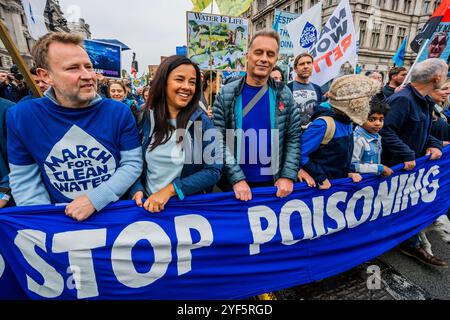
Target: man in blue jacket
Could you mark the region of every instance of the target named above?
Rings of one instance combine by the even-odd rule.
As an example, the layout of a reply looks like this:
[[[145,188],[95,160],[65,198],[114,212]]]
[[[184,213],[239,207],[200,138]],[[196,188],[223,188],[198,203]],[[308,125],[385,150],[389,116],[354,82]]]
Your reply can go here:
[[[383,151],[383,162],[388,166],[404,163],[404,170],[412,170],[416,165],[415,159],[428,154],[431,160],[439,159],[442,155],[442,142],[431,135],[432,115],[434,103],[428,95],[434,90],[441,87],[445,82],[447,78],[448,66],[442,59],[432,58],[417,64],[411,73],[411,82],[404,89],[388,98],[387,102],[391,108],[385,119],[385,124],[381,131]],[[441,259],[427,253],[421,246],[420,238],[416,235],[407,241],[401,248],[401,252],[417,259],[429,265],[440,267],[448,267],[448,263]]]
[[[7,125],[8,159],[11,172],[9,177],[13,197],[18,206],[40,205],[54,203],[69,203],[65,209],[65,214],[78,221],[82,221],[112,202],[119,200],[139,176],[142,170],[142,158],[140,141],[134,119],[128,107],[122,103],[107,99],[103,99],[96,93],[96,78],[92,64],[83,46],[83,39],[78,35],[66,33],[49,33],[38,40],[33,50],[38,75],[51,86],[43,98],[24,101],[11,108],[7,115]]]
[[[252,199],[251,187],[266,186],[277,186],[277,197],[287,197],[293,190],[293,184],[297,178],[300,155],[300,141],[299,115],[291,91],[282,83],[277,83],[270,78],[270,74],[277,61],[280,41],[278,34],[272,30],[263,30],[256,33],[251,40],[247,56],[247,76],[223,86],[216,99],[213,108],[214,123],[224,137],[224,166],[225,176],[234,191],[236,198],[243,201],[247,201]],[[233,134],[229,137],[230,129]]]

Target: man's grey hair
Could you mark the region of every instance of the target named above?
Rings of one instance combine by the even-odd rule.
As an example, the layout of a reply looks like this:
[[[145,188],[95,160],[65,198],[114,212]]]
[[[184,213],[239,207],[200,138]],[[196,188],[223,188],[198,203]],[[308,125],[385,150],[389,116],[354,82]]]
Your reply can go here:
[[[278,46],[278,50],[276,51],[279,51],[280,43],[280,38],[279,33],[272,29],[262,29],[264,30],[257,31],[252,37],[250,41],[249,48],[250,49],[254,41],[257,37],[267,37],[272,38],[276,40]]]
[[[418,63],[411,72],[411,82],[424,83],[428,83],[432,82],[437,75],[441,75],[448,72],[448,66],[444,60],[437,58],[431,58]]]

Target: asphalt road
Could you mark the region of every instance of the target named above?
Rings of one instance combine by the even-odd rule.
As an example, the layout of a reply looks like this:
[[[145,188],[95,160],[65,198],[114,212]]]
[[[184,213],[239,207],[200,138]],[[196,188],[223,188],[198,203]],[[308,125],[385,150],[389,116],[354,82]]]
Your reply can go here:
[[[420,287],[426,291],[432,299],[450,300],[450,268],[446,269],[431,267],[401,253],[398,250],[394,249],[377,258],[393,268],[411,283]],[[427,236],[432,246],[432,250],[435,255],[445,260],[450,264],[450,245],[442,241],[436,233],[432,231]]]

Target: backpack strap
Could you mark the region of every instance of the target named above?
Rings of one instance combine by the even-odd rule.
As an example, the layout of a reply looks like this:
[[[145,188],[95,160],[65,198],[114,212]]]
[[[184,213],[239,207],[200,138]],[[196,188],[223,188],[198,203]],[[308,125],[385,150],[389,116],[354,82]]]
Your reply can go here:
[[[317,119],[321,119],[325,121],[326,123],[326,131],[321,143],[321,145],[326,145],[333,139],[336,129],[336,125],[334,120],[335,119],[329,116],[322,116],[317,118]]]

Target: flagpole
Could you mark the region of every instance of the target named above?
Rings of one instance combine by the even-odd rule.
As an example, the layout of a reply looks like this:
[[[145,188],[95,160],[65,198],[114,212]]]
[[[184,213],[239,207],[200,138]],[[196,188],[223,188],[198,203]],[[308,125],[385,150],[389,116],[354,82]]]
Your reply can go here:
[[[0,38],[8,52],[11,56],[14,62],[17,66],[19,70],[22,74],[27,84],[35,97],[43,97],[39,89],[36,85],[34,79],[33,79],[29,70],[21,56],[10,35],[8,30],[2,21],[0,21]]]
[[[212,107],[213,86],[212,80],[213,78],[212,72],[213,67],[212,60],[213,59],[212,52],[212,22],[210,19],[210,36],[209,40],[210,50],[210,60],[209,58],[210,64],[210,76],[209,87],[210,85],[209,96],[208,111],[211,111]],[[214,0],[212,0],[211,3],[211,15],[213,14],[214,2]]]
[[[429,41],[429,39],[426,39],[421,48],[413,64],[409,70],[406,77],[405,77],[404,81],[401,86],[405,86],[408,83],[411,76],[411,73],[414,68],[418,62],[418,61],[426,47]],[[405,50],[405,54],[406,56],[406,52]]]

